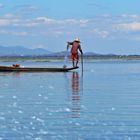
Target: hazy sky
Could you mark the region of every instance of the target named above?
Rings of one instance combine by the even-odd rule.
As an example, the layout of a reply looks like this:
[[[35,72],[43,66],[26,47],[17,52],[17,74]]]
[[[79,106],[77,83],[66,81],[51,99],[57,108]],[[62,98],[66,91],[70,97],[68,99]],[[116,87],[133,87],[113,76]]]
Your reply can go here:
[[[98,53],[131,54],[140,54],[140,0],[0,0],[0,45],[7,46],[23,46],[31,48],[35,48],[39,47],[44,48],[50,51],[61,51],[65,50],[67,41],[71,41],[77,37],[81,39],[81,44],[85,53],[90,51]]]

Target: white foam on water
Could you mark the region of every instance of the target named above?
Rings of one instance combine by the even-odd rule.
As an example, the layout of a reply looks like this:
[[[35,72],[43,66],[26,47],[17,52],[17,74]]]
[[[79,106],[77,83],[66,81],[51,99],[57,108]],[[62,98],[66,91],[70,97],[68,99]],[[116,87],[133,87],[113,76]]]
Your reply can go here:
[[[75,123],[76,126],[80,126],[80,123]]]
[[[69,108],[65,108],[65,111],[70,112],[72,110]]]
[[[36,116],[32,116],[31,119],[36,119]]]
[[[40,97],[42,97],[42,95],[40,94],[37,95]]]
[[[0,117],[0,120],[5,120],[5,117]]]
[[[18,131],[17,128],[12,128],[13,131],[17,132]]]
[[[36,118],[37,121],[41,123],[44,123],[44,120],[39,118]]]
[[[33,127],[32,126],[32,130],[35,130],[37,128]]]
[[[113,106],[111,109],[112,111],[116,110]]]
[[[13,99],[17,99],[17,96],[13,96]]]
[[[20,122],[16,120],[13,122],[16,124],[20,124]]]
[[[54,89],[54,88],[51,84],[49,87],[50,89]]]
[[[23,111],[19,110],[18,112],[19,114],[23,114]]]
[[[33,122],[30,122],[30,125],[33,125]]]
[[[42,129],[39,129],[41,130],[37,133],[43,135],[49,134],[48,133],[48,132]]]

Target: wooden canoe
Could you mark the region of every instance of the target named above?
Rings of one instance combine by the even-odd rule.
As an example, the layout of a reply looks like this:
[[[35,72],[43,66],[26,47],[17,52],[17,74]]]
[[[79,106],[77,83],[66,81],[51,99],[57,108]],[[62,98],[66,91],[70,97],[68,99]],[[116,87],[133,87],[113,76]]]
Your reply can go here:
[[[78,67],[64,68],[50,68],[42,67],[44,68],[40,67],[20,67],[6,66],[0,66],[0,72],[66,72],[80,68]]]

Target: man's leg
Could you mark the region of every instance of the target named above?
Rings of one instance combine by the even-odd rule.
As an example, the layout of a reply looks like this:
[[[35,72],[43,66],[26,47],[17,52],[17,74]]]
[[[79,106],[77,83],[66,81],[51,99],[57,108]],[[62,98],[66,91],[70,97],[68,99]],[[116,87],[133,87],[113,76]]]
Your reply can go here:
[[[77,68],[78,64],[79,59],[78,52],[75,57],[76,61],[76,66]]]
[[[74,68],[74,54],[71,54],[72,64]]]
[[[73,68],[74,66],[74,60],[72,60]]]

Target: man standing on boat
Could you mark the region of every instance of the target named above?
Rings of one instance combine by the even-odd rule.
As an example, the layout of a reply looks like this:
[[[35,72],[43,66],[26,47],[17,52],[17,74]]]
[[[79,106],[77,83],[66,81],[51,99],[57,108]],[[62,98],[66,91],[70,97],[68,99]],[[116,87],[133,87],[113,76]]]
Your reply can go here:
[[[79,50],[82,56],[83,54],[83,52],[81,48],[80,41],[78,38],[76,39],[72,42],[67,42],[68,46],[71,45],[72,46],[71,49],[71,56],[73,67],[77,67],[78,65],[79,58],[78,51]],[[75,63],[76,60],[76,65]]]

